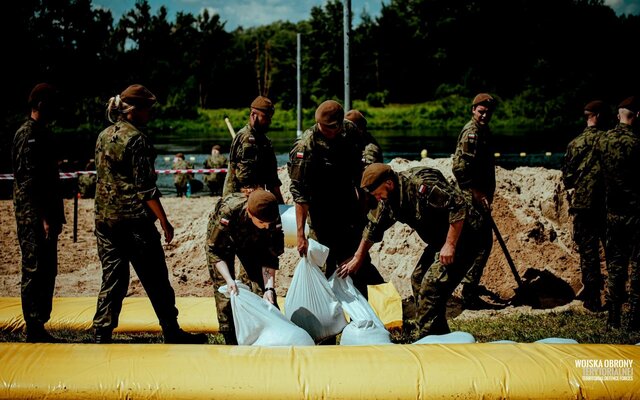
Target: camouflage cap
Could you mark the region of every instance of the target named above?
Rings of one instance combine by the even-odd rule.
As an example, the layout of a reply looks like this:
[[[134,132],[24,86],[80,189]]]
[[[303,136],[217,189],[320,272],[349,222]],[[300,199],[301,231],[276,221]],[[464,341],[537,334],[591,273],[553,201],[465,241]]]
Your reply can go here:
[[[361,181],[361,188],[369,193],[378,188],[379,186],[393,175],[393,171],[389,165],[381,163],[372,163],[364,169]]]
[[[487,93],[478,93],[474,98],[472,104],[474,107],[481,104],[491,108],[495,107],[496,103],[495,99],[489,94]]]
[[[603,101],[597,100],[595,100],[590,102],[585,105],[584,110],[585,111],[597,114],[603,112],[605,107],[605,105]]]
[[[28,98],[28,104],[31,106],[37,106],[41,102],[49,102],[53,100],[57,97],[57,89],[53,85],[46,83],[39,83],[32,89]]]
[[[640,111],[640,99],[639,99],[635,96],[630,96],[622,101],[618,106],[618,109],[623,108],[628,110],[634,113],[636,113]]]
[[[252,191],[249,195],[247,206],[248,210],[252,215],[260,220],[260,221],[270,223],[275,222],[279,216],[279,209],[276,197],[271,193],[261,189]]]
[[[362,113],[358,110],[350,110],[345,114],[344,118],[353,122],[354,122],[357,127],[361,130],[362,130],[366,129],[367,123],[367,121]]]
[[[316,110],[315,115],[315,121],[324,125],[330,125],[336,123],[342,123],[344,116],[344,110],[342,106],[337,102],[333,100],[327,100],[320,104]]]
[[[262,111],[271,115],[275,112],[275,107],[274,107],[272,102],[269,98],[262,96],[257,96],[251,104],[250,107]]]
[[[139,84],[133,84],[126,88],[120,95],[121,100],[128,104],[138,107],[146,108],[150,108],[157,100],[156,96],[143,86]]]

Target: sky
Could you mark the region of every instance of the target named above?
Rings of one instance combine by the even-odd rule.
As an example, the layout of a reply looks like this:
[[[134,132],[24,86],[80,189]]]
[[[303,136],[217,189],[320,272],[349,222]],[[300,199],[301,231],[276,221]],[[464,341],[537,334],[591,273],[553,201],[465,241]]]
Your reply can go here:
[[[246,28],[267,25],[278,20],[291,22],[295,23],[309,18],[312,6],[322,6],[327,0],[149,0],[154,15],[162,4],[167,8],[169,18],[173,19],[178,11],[186,12],[196,15],[201,13],[204,9],[208,9],[210,14],[217,13],[226,23],[225,27],[227,31],[232,31],[239,26]],[[379,17],[382,3],[388,4],[391,0],[351,0],[351,6],[354,25],[358,25],[363,10],[374,17]],[[116,22],[123,13],[134,8],[136,0],[93,0],[94,6],[111,10]],[[605,4],[609,5],[619,14],[640,14],[640,0],[604,0]]]

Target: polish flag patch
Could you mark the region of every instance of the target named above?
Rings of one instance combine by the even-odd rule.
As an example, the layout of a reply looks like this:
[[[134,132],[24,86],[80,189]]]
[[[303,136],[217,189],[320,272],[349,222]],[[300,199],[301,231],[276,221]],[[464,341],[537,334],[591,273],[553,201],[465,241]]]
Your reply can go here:
[[[296,154],[296,158],[299,159],[303,159],[304,157],[304,153],[302,152],[297,152]]]
[[[426,191],[426,186],[422,184],[419,188],[418,191],[420,194],[424,194]]]
[[[228,226],[229,222],[229,220],[225,218],[221,218],[220,221],[221,224],[225,226]]]

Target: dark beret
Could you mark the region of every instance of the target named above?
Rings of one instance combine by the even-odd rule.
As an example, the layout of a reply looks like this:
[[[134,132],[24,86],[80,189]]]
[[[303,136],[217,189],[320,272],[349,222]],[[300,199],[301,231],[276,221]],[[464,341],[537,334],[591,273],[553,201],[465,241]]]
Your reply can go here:
[[[143,86],[139,84],[133,84],[126,88],[120,95],[121,100],[128,104],[133,106],[140,107],[150,108],[157,101],[156,96]]]
[[[481,104],[491,108],[495,107],[496,102],[494,98],[490,95],[487,93],[478,93],[474,98],[472,104],[472,106],[476,106]]]
[[[211,148],[219,151],[221,150],[221,146],[216,144],[217,145],[215,145]]]
[[[380,163],[374,163],[369,165],[364,169],[361,181],[361,188],[370,193],[372,191],[378,188],[380,185],[393,176],[393,172],[390,166],[386,164]]]
[[[344,118],[353,122],[354,122],[357,127],[361,130],[365,130],[367,125],[367,121],[364,116],[360,111],[356,110],[350,110],[345,114]]]
[[[316,122],[326,125],[330,125],[336,123],[336,122],[341,123],[344,118],[344,110],[342,106],[337,102],[333,100],[327,100],[320,104],[316,110],[315,114],[315,118]]]
[[[603,112],[605,108],[605,103],[599,100],[595,100],[586,104],[584,108],[584,111],[591,112],[597,114]]]
[[[253,108],[257,109],[266,113],[273,114],[275,110],[275,109],[272,102],[269,98],[263,96],[259,96],[252,102],[250,107]]]
[[[41,102],[47,103],[54,100],[57,96],[57,89],[53,85],[46,83],[40,83],[35,85],[30,94],[28,98],[28,104],[33,107],[37,106]]]
[[[618,106],[618,109],[623,108],[627,109],[632,112],[637,113],[640,109],[640,99],[637,98],[639,97],[634,96],[630,96],[622,101]]]
[[[275,222],[279,216],[279,209],[276,197],[271,193],[262,189],[258,189],[253,191],[249,194],[247,207],[250,213],[261,221],[269,223]]]

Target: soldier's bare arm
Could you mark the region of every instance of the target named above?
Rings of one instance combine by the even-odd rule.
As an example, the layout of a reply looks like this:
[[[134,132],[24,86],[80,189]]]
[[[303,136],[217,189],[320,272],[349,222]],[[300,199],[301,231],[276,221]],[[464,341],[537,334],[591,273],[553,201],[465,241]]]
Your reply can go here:
[[[170,243],[172,240],[174,235],[174,231],[173,227],[169,222],[163,207],[159,199],[153,198],[146,201],[146,203],[149,208],[158,219],[163,230],[165,238],[166,243]]]

